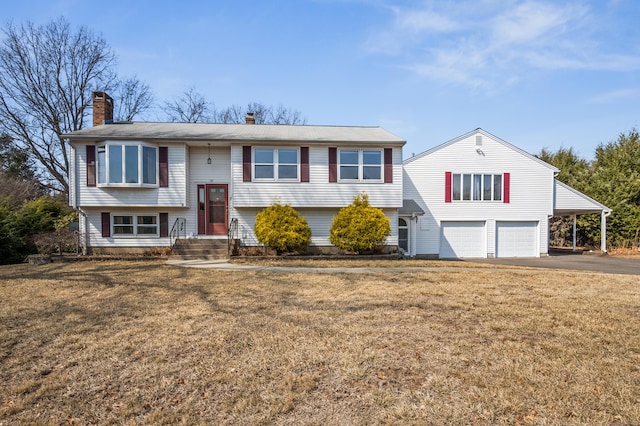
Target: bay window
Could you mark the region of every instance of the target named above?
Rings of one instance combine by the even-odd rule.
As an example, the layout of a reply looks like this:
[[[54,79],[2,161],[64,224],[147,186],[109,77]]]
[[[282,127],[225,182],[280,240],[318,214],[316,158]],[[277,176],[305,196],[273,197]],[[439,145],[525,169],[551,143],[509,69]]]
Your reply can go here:
[[[97,184],[105,186],[158,186],[158,147],[146,144],[133,142],[107,142],[96,147],[97,153]]]

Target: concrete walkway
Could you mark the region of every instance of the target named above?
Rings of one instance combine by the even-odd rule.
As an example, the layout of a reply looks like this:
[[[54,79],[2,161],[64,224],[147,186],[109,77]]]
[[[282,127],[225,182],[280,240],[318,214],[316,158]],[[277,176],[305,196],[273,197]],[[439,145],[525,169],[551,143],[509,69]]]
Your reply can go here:
[[[388,273],[398,273],[436,271],[454,272],[459,271],[504,271],[525,273],[538,272],[549,272],[557,269],[596,272],[612,274],[640,275],[640,259],[630,259],[607,256],[589,256],[577,254],[563,254],[536,258],[482,259],[468,260],[472,263],[478,263],[518,267],[513,269],[485,267],[481,268],[470,266],[432,267],[328,267],[330,268],[287,266],[271,266],[230,263],[226,260],[168,260],[167,264],[184,267],[233,271],[260,271],[294,273],[340,273],[355,274],[383,272]]]
[[[168,260],[167,263],[174,266],[232,271],[256,271],[290,273],[332,274],[336,273],[355,274],[377,273],[381,272],[388,273],[403,273],[414,272],[437,271],[457,272],[464,271],[499,271],[522,272],[544,272],[544,269],[503,268],[477,267],[383,267],[328,267],[320,268],[316,267],[284,266],[266,266],[256,265],[234,264],[224,260]]]

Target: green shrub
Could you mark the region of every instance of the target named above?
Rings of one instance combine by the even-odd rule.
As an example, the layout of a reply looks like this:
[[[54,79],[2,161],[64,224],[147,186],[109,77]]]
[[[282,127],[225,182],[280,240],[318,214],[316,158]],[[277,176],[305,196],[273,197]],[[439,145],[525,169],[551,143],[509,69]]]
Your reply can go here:
[[[261,211],[256,216],[255,233],[258,240],[263,244],[276,250],[279,255],[285,252],[304,252],[310,243],[311,237],[311,230],[304,217],[300,216],[298,212],[291,206],[276,203]]]
[[[27,255],[33,252],[28,241],[28,236],[18,232],[16,224],[16,212],[12,200],[7,197],[0,197],[0,264],[4,264],[19,263],[23,261]]]
[[[67,240],[62,238],[63,234],[69,234],[67,227],[70,222],[77,220],[77,213],[73,212],[63,198],[44,196],[34,200],[25,201],[21,207],[16,208],[9,198],[0,198],[0,264],[18,263],[23,261],[30,254],[37,253],[39,248],[46,252],[55,250],[47,241],[55,239],[58,251],[66,249],[61,243]],[[75,239],[70,239],[71,245],[75,246]]]
[[[334,218],[330,231],[330,242],[337,247],[343,250],[360,254],[373,249],[384,242],[391,232],[389,219],[384,214],[381,209],[369,206],[368,197],[366,194],[355,196],[353,203],[346,207],[342,208]]]

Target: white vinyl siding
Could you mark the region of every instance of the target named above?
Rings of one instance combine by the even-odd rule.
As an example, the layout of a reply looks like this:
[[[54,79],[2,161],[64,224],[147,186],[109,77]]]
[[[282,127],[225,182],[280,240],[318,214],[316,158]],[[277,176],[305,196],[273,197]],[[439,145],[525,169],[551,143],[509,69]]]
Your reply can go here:
[[[233,192],[231,179],[230,151],[229,147],[212,147],[210,149],[207,147],[190,147],[188,156],[189,162],[189,172],[190,178],[188,192],[190,202],[188,210],[184,212],[182,217],[186,218],[187,235],[198,235],[198,191],[197,186],[207,184],[227,184],[229,197],[229,210],[228,219],[231,220],[234,216],[231,201],[233,197]],[[212,159],[212,163],[208,164],[207,159],[210,153]]]
[[[478,222],[441,222],[440,253],[440,258],[479,258],[486,257],[486,233],[485,222],[476,221]]]
[[[78,184],[76,204],[80,207],[130,207],[143,207],[147,206],[170,207],[186,207],[188,203],[187,192],[187,155],[188,149],[186,145],[181,143],[171,143],[168,149],[168,187],[160,187],[156,184],[146,187],[142,184],[138,183],[136,187],[128,187],[125,183],[115,187],[105,186],[86,187],[86,144],[77,144],[74,152],[77,170],[77,180]],[[155,169],[142,167],[142,175],[138,175],[140,179],[145,180],[145,169],[147,174],[153,174],[157,179],[158,170],[156,166],[158,155],[157,149],[154,149],[155,155],[153,162]],[[100,152],[96,146],[97,177],[105,171],[100,172]],[[149,153],[145,154],[142,150],[138,159],[138,164],[145,161],[145,156],[150,163]],[[206,163],[206,149],[204,159]],[[133,174],[129,177],[133,180]],[[147,145],[140,145],[144,148]]]
[[[312,232],[311,245],[316,246],[332,246],[329,241],[330,229],[334,218],[339,209],[317,209],[299,208],[298,211],[300,215],[304,217],[310,227]],[[254,234],[255,222],[255,215],[263,209],[249,208],[243,208],[239,209],[231,209],[230,216],[238,219],[238,236],[244,245],[251,246],[256,246],[260,244]],[[397,227],[393,225],[398,223],[398,218],[396,210],[392,209],[383,209],[384,214],[390,220],[392,232],[385,242],[386,245],[397,245],[398,240]]]
[[[373,182],[357,181],[333,183],[329,183],[328,150],[328,145],[309,146],[309,182],[289,182],[285,181],[275,182],[243,182],[242,145],[232,145],[231,150],[231,169],[233,190],[231,203],[235,208],[266,207],[277,201],[285,204],[289,204],[296,208],[321,208],[343,207],[351,203],[355,196],[365,192],[368,196],[370,204],[376,207],[385,208],[398,208],[402,206],[402,149],[398,147],[393,147],[393,183],[383,183],[382,180]],[[378,148],[371,148],[372,152]]]
[[[171,243],[168,237],[159,237],[159,213],[164,211],[168,212],[168,227],[170,231],[177,217],[184,217],[184,209],[177,209],[165,210],[157,208],[122,209],[96,208],[82,210],[87,215],[86,228],[84,218],[80,218],[82,237],[89,247],[110,247],[117,248],[140,247],[158,247],[167,246]],[[102,212],[109,212],[111,224],[111,237],[102,237],[101,220]],[[114,231],[114,226],[125,226],[138,235],[124,234],[117,235]],[[140,222],[149,222],[151,217],[155,218],[156,224],[150,224],[140,223],[136,218],[142,218]],[[122,222],[115,217],[128,217],[124,224],[113,222]],[[155,228],[155,233],[150,234],[151,228]]]
[[[533,221],[516,222],[504,221],[500,221],[496,223],[496,257],[535,257],[539,255],[538,248],[538,223]]]
[[[537,255],[548,252],[548,217],[553,214],[553,169],[523,153],[514,147],[483,134],[482,155],[477,152],[475,133],[471,133],[447,144],[405,161],[403,171],[404,198],[414,200],[426,213],[418,219],[416,230],[416,254],[437,257],[440,253],[440,222],[455,221],[471,222],[476,221],[486,222],[485,256],[493,258],[496,254],[495,221],[525,221],[538,223]],[[484,202],[445,202],[445,172],[452,172],[452,191],[455,186],[455,175],[466,173],[470,175],[502,175],[510,173],[509,204],[502,201]],[[469,177],[469,198],[472,198],[473,179]],[[504,182],[494,182],[493,189],[501,185],[500,192],[504,192]],[[460,186],[460,199],[463,191],[461,181]]]

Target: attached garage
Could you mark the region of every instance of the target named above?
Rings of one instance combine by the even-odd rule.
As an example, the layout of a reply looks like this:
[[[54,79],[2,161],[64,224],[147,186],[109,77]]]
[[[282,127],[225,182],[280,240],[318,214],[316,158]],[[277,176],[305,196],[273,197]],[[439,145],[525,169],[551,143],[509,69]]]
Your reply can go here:
[[[486,236],[485,221],[464,222],[450,221],[448,222],[441,222],[441,230],[439,258],[479,258],[486,257]]]
[[[496,224],[496,257],[535,257],[539,256],[538,243],[538,221],[498,221]]]

